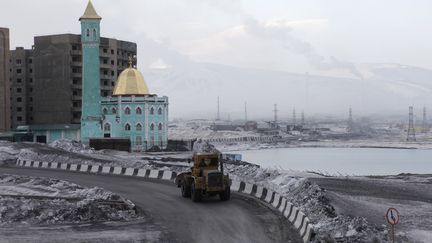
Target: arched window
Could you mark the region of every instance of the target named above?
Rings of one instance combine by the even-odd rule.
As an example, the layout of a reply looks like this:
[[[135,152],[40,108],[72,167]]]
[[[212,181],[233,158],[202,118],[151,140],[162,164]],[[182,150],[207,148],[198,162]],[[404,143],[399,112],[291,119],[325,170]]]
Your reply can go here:
[[[155,126],[154,126],[153,122],[150,126],[150,130],[153,131],[154,131]]]
[[[142,126],[139,122],[137,125],[136,123],[136,131],[141,131],[142,130]]]
[[[104,115],[106,115],[108,112],[108,110],[105,106],[102,110]]]
[[[89,37],[90,37],[90,30],[88,28],[86,31],[86,36]]]
[[[128,107],[125,108],[125,113],[126,115],[130,115],[131,111],[132,110]]]
[[[159,108],[158,111],[158,115],[162,115],[162,108]]]
[[[159,123],[158,128],[158,130],[162,130],[163,126],[161,123]]]
[[[136,108],[136,113],[137,115],[141,115],[142,113],[142,109],[139,107]]]
[[[136,136],[136,142],[135,143],[138,147],[138,145],[142,145],[142,137],[140,136]]]
[[[109,123],[105,123],[104,126],[104,131],[106,132],[110,132],[111,128],[111,125]]]
[[[115,114],[117,113],[117,111],[115,107],[112,108],[112,113]]]
[[[131,127],[129,123],[126,123],[125,128],[126,131],[130,131],[131,129]]]
[[[152,106],[150,110],[150,115],[153,115],[154,113],[154,108]]]
[[[96,29],[93,29],[93,39],[96,40],[97,38],[97,34]]]

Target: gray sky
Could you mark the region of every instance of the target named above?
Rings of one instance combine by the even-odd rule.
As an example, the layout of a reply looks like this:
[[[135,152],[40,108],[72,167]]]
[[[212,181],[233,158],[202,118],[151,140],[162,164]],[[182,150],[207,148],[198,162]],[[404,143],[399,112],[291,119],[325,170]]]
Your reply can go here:
[[[138,46],[138,65],[145,77],[155,68],[175,68],[188,71],[189,77],[195,75],[193,64],[204,62],[253,69],[271,70],[363,80],[373,76],[371,63],[396,63],[428,69],[432,69],[432,14],[432,0],[314,0],[295,1],[291,0],[139,0],[93,0],[95,8],[102,18],[101,31],[103,36],[136,42]],[[10,28],[12,49],[17,46],[31,47],[33,36],[64,33],[80,33],[79,19],[87,4],[87,0],[0,0],[0,26]],[[390,100],[400,100],[400,94],[405,98],[399,105],[404,112],[407,104],[417,102],[422,106],[430,97],[432,86],[424,87],[432,77],[421,70],[410,70],[410,74],[395,83],[384,83],[382,89],[389,92]],[[294,104],[301,98],[276,100],[268,96],[263,101],[247,102],[252,107],[262,105],[262,111],[270,111],[273,103],[279,102],[281,107],[286,106],[284,113],[289,114],[294,106],[304,109],[310,107],[311,112],[335,112],[321,109],[326,105],[332,107],[343,99],[335,99],[330,102],[314,104],[311,98],[301,104]],[[345,100],[347,105],[339,107],[339,111],[345,112],[350,103],[356,111],[377,107],[367,101],[377,97],[373,95],[375,80],[365,84],[357,83],[359,87],[370,86],[366,91],[371,99],[357,99],[360,107],[356,107],[355,101]],[[187,105],[178,94],[181,90],[167,89],[165,83],[157,83],[147,80],[151,89],[169,96],[175,109],[175,104]],[[292,82],[276,87],[271,93],[281,89],[292,90],[292,97],[301,93],[314,93],[309,87],[322,87],[318,84],[299,83],[296,87],[306,87],[304,91],[293,90]],[[223,99],[226,103],[237,102],[237,110],[241,111],[244,100],[250,100],[261,93],[259,84],[254,97],[246,93],[232,95],[232,100]],[[228,91],[216,86],[220,91],[205,94],[213,99],[210,103],[194,104],[195,108],[203,110],[214,103],[217,95]],[[217,81],[213,74],[204,73],[195,79],[204,82]],[[388,71],[385,76],[378,79],[395,80]],[[381,111],[395,108],[389,102],[389,107],[380,107]],[[242,78],[227,73],[234,81]],[[354,86],[346,86],[355,93]],[[212,75],[211,80],[206,79],[206,75]],[[406,73],[398,66],[398,72]],[[183,86],[182,82],[178,81],[178,87]],[[160,76],[150,76],[156,80]],[[342,85],[334,84],[337,89]]]
[[[432,1],[426,0],[367,0],[355,1],[351,0],[301,1],[279,0],[266,1],[254,0],[115,0],[93,0],[94,4],[99,14],[103,17],[102,32],[104,36],[134,41],[140,45],[141,39],[146,38],[163,44],[167,47],[195,61],[204,61],[246,67],[254,67],[283,70],[302,73],[323,71],[321,65],[332,64],[331,57],[344,62],[363,63],[398,63],[423,67],[432,69],[432,47],[432,16],[430,12],[432,8]],[[1,0],[0,25],[11,28],[11,47],[20,46],[30,47],[33,36],[66,32],[79,33],[78,17],[82,14],[86,5],[87,0],[40,0],[36,1],[24,0]]]

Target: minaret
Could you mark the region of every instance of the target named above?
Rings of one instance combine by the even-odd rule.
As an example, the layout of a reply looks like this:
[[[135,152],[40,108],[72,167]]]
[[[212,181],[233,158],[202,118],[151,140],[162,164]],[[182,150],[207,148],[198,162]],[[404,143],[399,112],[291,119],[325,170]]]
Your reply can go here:
[[[81,23],[82,60],[82,104],[81,127],[81,143],[88,144],[90,138],[98,138],[103,137],[102,126],[101,124],[102,120],[101,107],[100,103],[101,99],[100,90],[100,64],[99,55],[100,33],[100,25],[101,17],[96,12],[91,1],[89,0],[88,4],[84,13],[79,19]]]

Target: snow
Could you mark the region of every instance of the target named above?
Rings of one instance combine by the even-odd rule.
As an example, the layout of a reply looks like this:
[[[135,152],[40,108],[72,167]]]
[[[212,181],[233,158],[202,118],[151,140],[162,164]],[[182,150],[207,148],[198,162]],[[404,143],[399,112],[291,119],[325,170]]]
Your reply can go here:
[[[15,223],[28,224],[50,224],[88,222],[98,221],[129,220],[137,217],[136,213],[131,204],[128,209],[119,209],[100,203],[109,200],[119,200],[124,201],[121,197],[113,193],[97,187],[89,188],[85,188],[73,183],[61,180],[47,178],[10,175],[1,174],[0,177],[0,225],[6,225]]]

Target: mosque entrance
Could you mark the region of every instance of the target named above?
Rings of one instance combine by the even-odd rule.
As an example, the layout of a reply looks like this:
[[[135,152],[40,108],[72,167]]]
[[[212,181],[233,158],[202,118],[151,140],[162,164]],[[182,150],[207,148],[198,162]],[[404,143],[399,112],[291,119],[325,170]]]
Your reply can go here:
[[[104,133],[104,138],[110,138],[111,137],[110,133]]]

